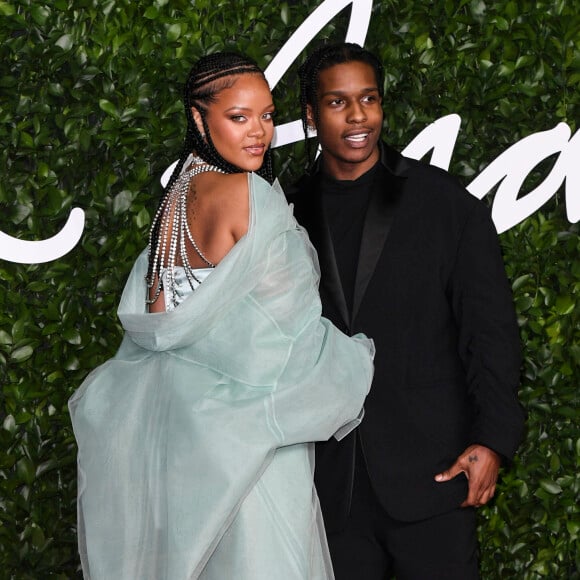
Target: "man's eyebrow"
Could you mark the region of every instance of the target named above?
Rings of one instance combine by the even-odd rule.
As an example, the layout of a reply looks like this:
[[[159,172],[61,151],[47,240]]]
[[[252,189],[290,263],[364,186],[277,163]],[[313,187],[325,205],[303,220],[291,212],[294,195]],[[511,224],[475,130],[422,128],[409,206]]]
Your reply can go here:
[[[339,89],[332,89],[321,94],[320,97],[325,97],[330,95],[334,95],[341,96],[352,93],[351,91],[347,91]],[[378,87],[368,87],[360,90],[360,92],[364,92],[368,93],[375,92],[379,92]]]

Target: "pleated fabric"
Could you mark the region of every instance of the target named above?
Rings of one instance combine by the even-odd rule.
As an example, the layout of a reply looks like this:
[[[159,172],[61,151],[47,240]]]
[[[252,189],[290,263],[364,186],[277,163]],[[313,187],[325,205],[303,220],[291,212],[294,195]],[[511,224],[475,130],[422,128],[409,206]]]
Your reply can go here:
[[[229,580],[322,580],[333,578],[318,502],[313,484],[313,441],[343,436],[360,422],[361,410],[372,379],[373,342],[360,335],[349,339],[322,317],[318,291],[319,272],[315,254],[304,231],[297,224],[278,184],[271,185],[250,173],[250,222],[248,232],[190,296],[171,312],[149,314],[145,308],[147,253],[141,253],[127,281],[118,312],[126,334],[116,356],[92,372],[68,402],[78,447],[78,536],[84,578],[92,580]]]

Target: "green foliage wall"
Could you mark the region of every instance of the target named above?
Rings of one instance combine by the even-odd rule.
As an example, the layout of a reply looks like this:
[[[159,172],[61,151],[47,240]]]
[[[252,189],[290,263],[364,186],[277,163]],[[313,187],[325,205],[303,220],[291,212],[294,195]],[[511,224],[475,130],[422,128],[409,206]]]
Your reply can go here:
[[[86,228],[80,244],[65,257],[49,264],[28,265],[0,262],[0,573],[4,579],[75,578],[78,574],[75,529],[75,447],[65,402],[88,372],[113,354],[122,337],[115,310],[129,267],[146,243],[147,228],[160,191],[159,176],[176,157],[183,135],[180,88],[192,62],[201,54],[230,47],[250,54],[265,67],[292,33],[321,1],[313,0],[280,2],[257,0],[0,0],[0,231],[25,239],[46,239],[61,229],[72,206],[86,211]],[[381,56],[386,68],[385,133],[392,144],[402,149],[421,129],[444,114],[458,113],[463,119],[450,170],[468,182],[509,145],[534,132],[550,129],[563,120],[576,132],[580,107],[580,20],[573,2],[529,0],[409,2],[401,0],[375,0],[366,46]],[[580,484],[579,336],[580,244],[578,225],[567,222],[562,190],[542,210],[501,236],[508,273],[513,284],[525,353],[520,396],[529,414],[526,438],[513,469],[504,473],[495,502],[479,511],[483,578],[579,578]],[[294,65],[274,92],[281,122],[299,118]],[[276,167],[283,183],[288,183],[303,169],[304,147],[299,144],[276,150]],[[348,7],[318,36],[343,40],[351,12]],[[550,162],[538,166],[524,186],[529,190],[549,172]]]

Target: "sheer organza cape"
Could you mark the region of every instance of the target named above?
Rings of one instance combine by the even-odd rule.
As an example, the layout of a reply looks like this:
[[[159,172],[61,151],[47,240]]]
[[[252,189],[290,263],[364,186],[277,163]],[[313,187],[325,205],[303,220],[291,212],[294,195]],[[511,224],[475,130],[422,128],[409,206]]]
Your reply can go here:
[[[197,290],[172,312],[149,314],[145,309],[147,252],[138,258],[126,285],[118,312],[126,334],[116,356],[91,373],[69,402],[78,449],[78,520],[79,548],[85,578],[95,580],[175,580],[201,578],[208,580],[287,580],[332,578],[318,503],[312,482],[313,466],[310,442],[343,435],[356,425],[372,376],[373,345],[365,336],[345,337],[321,316],[316,257],[304,231],[298,227],[277,183],[273,186],[250,173],[250,222],[248,231]]]

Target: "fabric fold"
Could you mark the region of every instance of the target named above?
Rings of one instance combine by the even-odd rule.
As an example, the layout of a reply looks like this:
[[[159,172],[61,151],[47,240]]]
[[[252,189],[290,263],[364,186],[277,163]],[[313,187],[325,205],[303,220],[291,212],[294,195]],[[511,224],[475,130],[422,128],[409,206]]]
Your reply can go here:
[[[170,580],[201,578],[205,580],[277,578],[281,580],[333,578],[314,486],[310,441],[323,440],[355,426],[372,378],[373,344],[363,336],[348,338],[321,317],[316,257],[304,231],[296,223],[278,184],[272,186],[250,173],[250,222],[248,231],[195,292],[173,311],[150,315],[145,308],[146,251],[138,258],[125,288],[118,312],[126,334],[116,356],[91,373],[69,402],[79,452],[79,546],[85,579]]]

